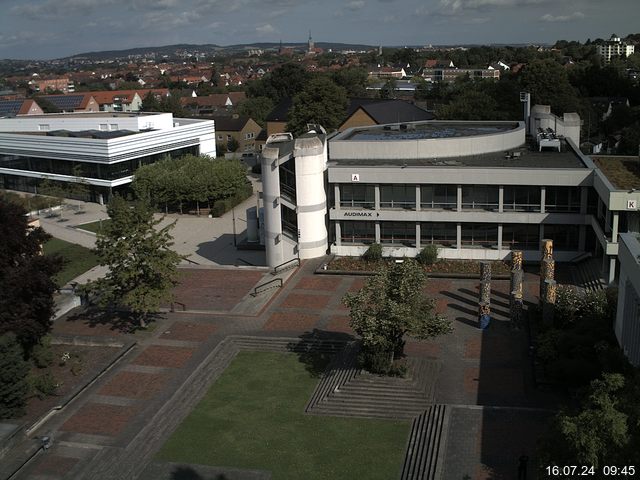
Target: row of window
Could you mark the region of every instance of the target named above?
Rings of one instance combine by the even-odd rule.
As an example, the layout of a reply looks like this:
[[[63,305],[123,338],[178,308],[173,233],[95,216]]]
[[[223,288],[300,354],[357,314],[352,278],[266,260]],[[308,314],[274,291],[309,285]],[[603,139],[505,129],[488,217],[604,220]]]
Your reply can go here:
[[[502,229],[502,249],[535,250],[539,249],[540,235],[540,225],[532,224],[503,224]],[[498,224],[464,223],[461,226],[461,247],[485,248],[498,249]],[[433,244],[450,248],[456,248],[457,242],[457,225],[453,223],[442,223],[424,222],[420,224],[420,245]],[[416,224],[409,222],[380,222],[380,244],[416,246]],[[375,222],[341,221],[340,226],[342,244],[369,244],[376,242],[375,227]],[[544,237],[553,239],[555,248],[561,250],[578,250],[579,225],[544,225]]]
[[[536,186],[503,186],[503,210],[508,211],[529,211],[533,212],[541,210],[541,188]],[[420,209],[456,209],[458,204],[458,185],[421,185],[420,190]],[[499,207],[499,186],[491,186],[463,185],[462,191],[461,205],[463,209],[497,211]],[[579,212],[581,201],[581,187],[545,187],[545,212]],[[380,208],[416,209],[416,185],[394,184],[392,185],[380,185]],[[340,208],[375,208],[375,186],[368,184],[341,184],[340,189]]]

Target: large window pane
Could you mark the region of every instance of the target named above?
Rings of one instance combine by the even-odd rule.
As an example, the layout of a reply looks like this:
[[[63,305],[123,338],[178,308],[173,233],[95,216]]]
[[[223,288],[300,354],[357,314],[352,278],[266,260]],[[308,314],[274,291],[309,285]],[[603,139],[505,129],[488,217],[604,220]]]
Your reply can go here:
[[[462,187],[462,209],[469,209],[497,210],[499,202],[499,190],[498,186],[465,186]]]
[[[343,184],[340,188],[340,203],[341,207],[356,207],[373,209],[375,206],[375,189],[374,185],[358,184]]]
[[[416,232],[415,223],[407,222],[381,222],[381,243],[390,244],[398,244],[410,246],[415,246]]]
[[[444,209],[455,210],[457,207],[457,185],[423,185],[421,188],[421,209]]]
[[[279,165],[279,171],[281,195],[285,198],[295,203],[296,199],[296,184],[295,161],[289,161]]]
[[[533,224],[505,224],[503,226],[502,245],[504,249],[517,250],[538,250],[539,246],[539,225]]]
[[[445,247],[455,248],[457,241],[457,225],[454,223],[428,223],[421,223],[420,236],[422,245],[433,244]]]
[[[380,208],[394,208],[415,209],[415,193],[416,189],[415,185],[394,184],[396,185],[380,185]]]
[[[578,213],[580,210],[580,187],[546,187],[545,200],[545,212],[574,212]]]
[[[552,225],[544,224],[544,238],[553,240],[554,248],[555,250],[564,251],[577,251],[579,242],[579,225]]]
[[[503,207],[505,211],[540,211],[541,191],[540,187],[536,186],[504,186],[503,203]]]
[[[281,218],[283,234],[288,237],[297,241],[298,237],[297,215],[295,211],[290,209],[283,204],[281,207]]]
[[[498,229],[496,224],[478,224],[470,223],[468,224],[462,224],[462,238],[461,236],[462,247],[485,248],[497,248],[497,237]]]
[[[369,244],[375,242],[375,222],[369,222],[347,221],[343,221],[340,223],[341,227],[341,240],[342,244]]]

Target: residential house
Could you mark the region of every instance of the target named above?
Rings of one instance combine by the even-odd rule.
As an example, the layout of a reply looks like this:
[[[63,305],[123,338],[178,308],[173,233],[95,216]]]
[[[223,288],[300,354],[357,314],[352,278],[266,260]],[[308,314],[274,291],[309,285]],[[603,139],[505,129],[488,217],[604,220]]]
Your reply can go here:
[[[141,110],[143,99],[151,92],[158,98],[169,96],[169,89],[140,89],[138,90],[119,90],[109,91],[87,92],[94,96],[95,100],[99,105],[100,111],[111,112],[137,112]]]
[[[392,78],[401,79],[407,76],[405,69],[402,67],[383,67],[379,65],[371,69],[368,73],[369,77],[380,78]]]
[[[277,105],[273,109],[266,118],[266,122],[267,138],[273,134],[286,132],[286,126],[288,122],[288,114],[292,104],[292,99],[290,98],[285,98]]]
[[[88,93],[78,93],[75,94],[44,95],[38,98],[44,99],[55,106],[61,113],[82,112],[97,112],[101,109],[92,94]]]
[[[38,104],[32,99],[17,99],[15,100],[0,100],[0,117],[9,117],[29,115],[40,115],[44,113]]]
[[[635,46],[622,41],[616,34],[612,34],[609,40],[600,45],[597,46],[597,51],[605,64],[609,64],[612,58],[625,58],[633,54],[635,49]]]
[[[235,139],[238,143],[239,147],[237,151],[239,153],[255,152],[260,150],[256,146],[256,140],[262,129],[259,124],[252,119],[246,116],[233,115],[231,116],[210,116],[206,119],[211,119],[215,121],[216,141],[217,144],[227,145],[230,140]]]
[[[385,124],[403,123],[428,120],[432,120],[436,117],[431,113],[424,110],[407,101],[394,99],[351,98],[347,113],[347,117],[337,130],[341,132],[349,128],[356,127],[362,127]]]
[[[75,89],[73,82],[68,77],[48,79],[41,79],[38,77],[33,77],[28,83],[31,89],[37,92],[58,91],[65,93],[73,93]]]
[[[230,92],[223,94],[214,94],[206,96],[197,97],[184,97],[180,100],[183,107],[190,111],[190,113],[197,115],[210,115],[230,111],[234,109],[241,103],[246,100],[246,96],[245,92]]]

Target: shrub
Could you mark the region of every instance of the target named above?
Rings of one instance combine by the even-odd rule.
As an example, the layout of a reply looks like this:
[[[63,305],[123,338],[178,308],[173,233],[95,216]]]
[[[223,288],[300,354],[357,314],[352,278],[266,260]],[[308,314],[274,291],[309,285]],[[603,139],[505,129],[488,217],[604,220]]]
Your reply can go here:
[[[377,243],[373,243],[362,256],[362,259],[369,262],[376,262],[382,260],[382,251],[383,253],[382,245]]]
[[[427,245],[417,254],[416,259],[420,264],[425,265],[432,265],[437,261],[438,257],[438,247],[435,245]]]
[[[45,368],[49,366],[53,363],[53,353],[51,349],[51,338],[47,335],[41,339],[40,343],[36,344],[33,348],[31,354],[31,358],[35,366],[39,368]]]
[[[27,381],[27,376],[29,368],[28,364],[23,357],[23,351],[14,334],[8,333],[0,336],[0,419],[9,418],[15,418],[21,416],[24,412],[24,407],[29,389],[29,385]]]
[[[33,389],[33,393],[41,400],[48,396],[54,395],[59,385],[51,373],[47,372],[42,375],[33,376],[31,379],[31,384]]]

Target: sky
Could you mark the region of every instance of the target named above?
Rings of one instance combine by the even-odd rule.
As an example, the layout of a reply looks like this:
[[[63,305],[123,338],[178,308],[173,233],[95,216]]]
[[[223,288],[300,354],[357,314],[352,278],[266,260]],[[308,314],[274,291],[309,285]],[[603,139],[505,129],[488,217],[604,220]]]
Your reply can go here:
[[[51,59],[86,52],[183,43],[227,45],[258,42],[306,43],[310,30],[315,42],[335,42],[390,46],[417,45],[553,43],[560,39],[585,41],[589,38],[608,38],[613,33],[624,36],[630,33],[640,33],[640,0],[187,0],[0,0],[0,58],[29,59]]]

